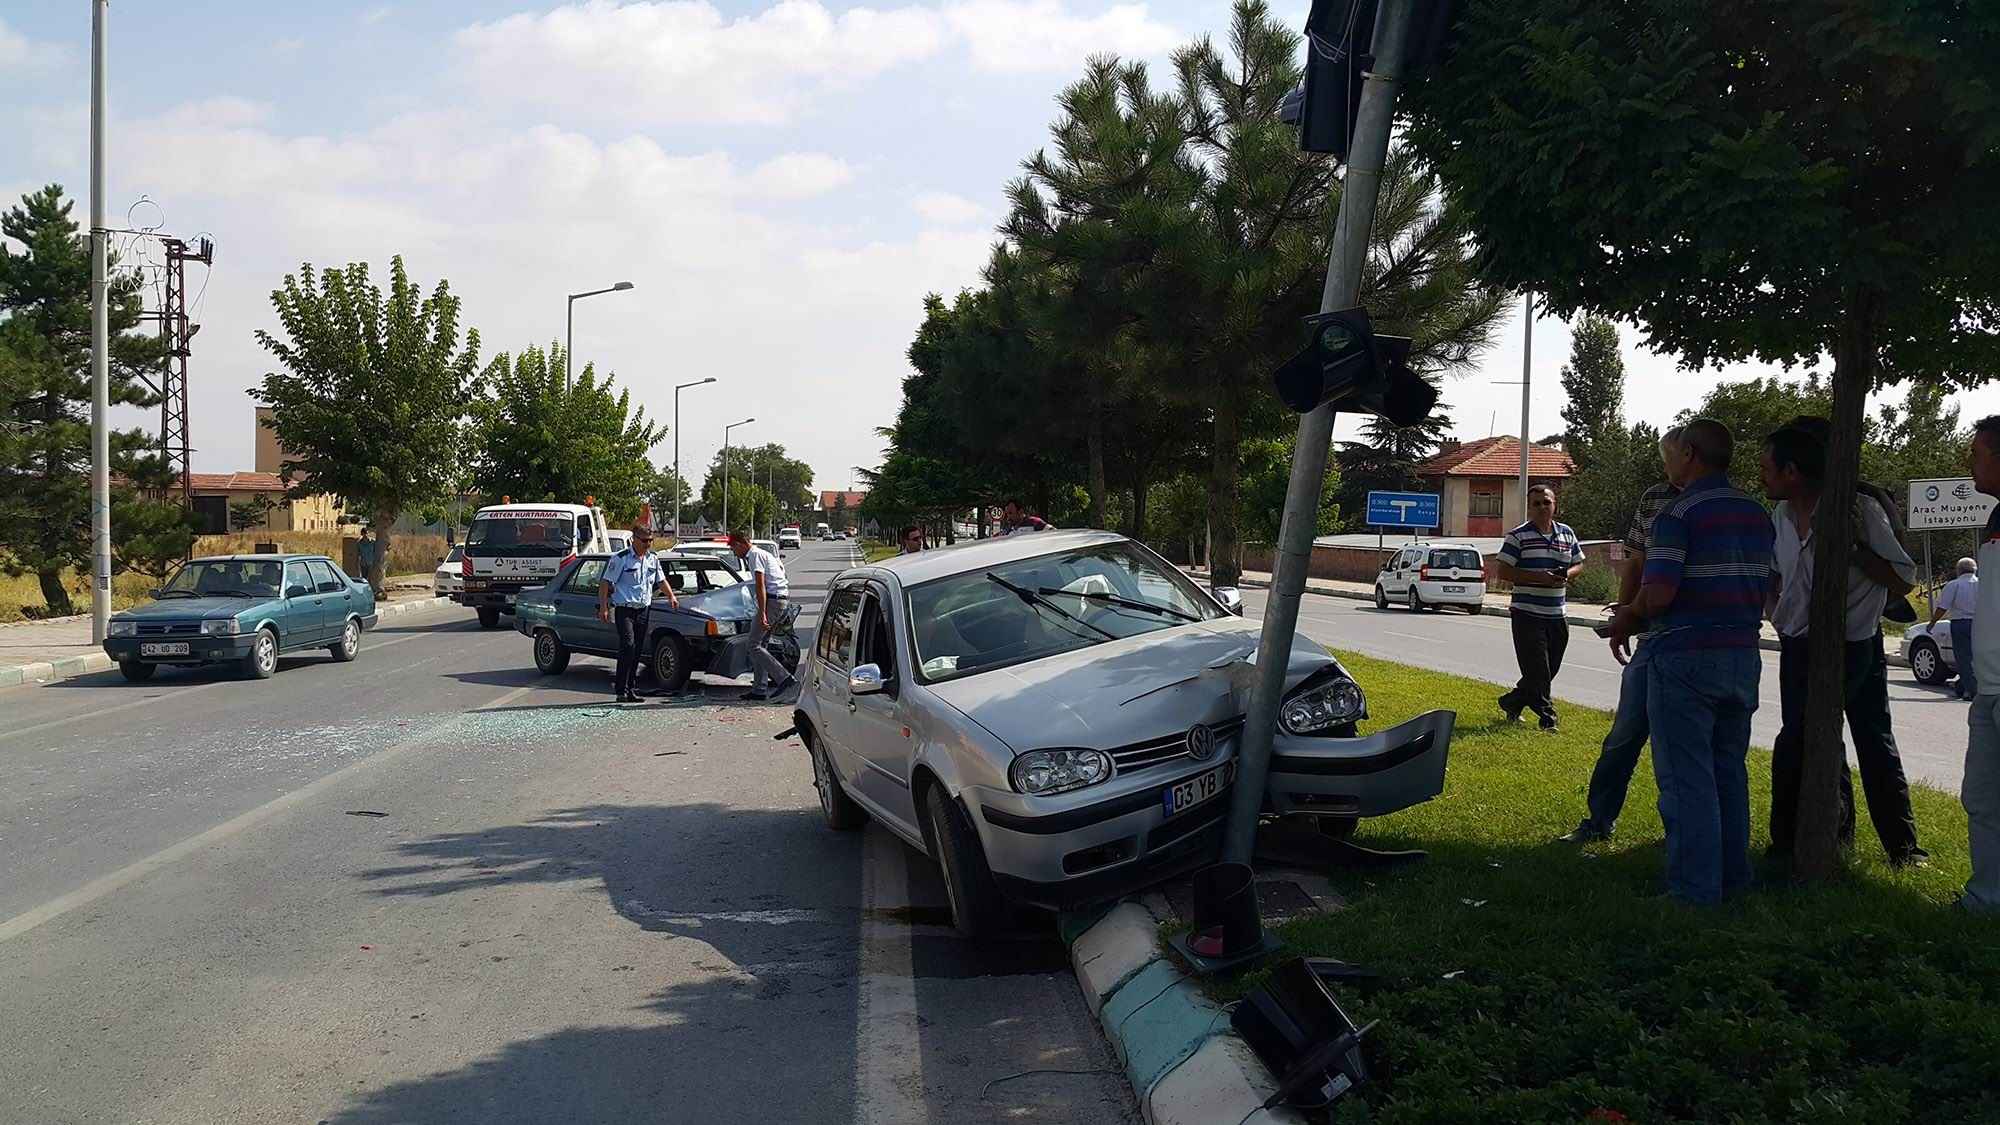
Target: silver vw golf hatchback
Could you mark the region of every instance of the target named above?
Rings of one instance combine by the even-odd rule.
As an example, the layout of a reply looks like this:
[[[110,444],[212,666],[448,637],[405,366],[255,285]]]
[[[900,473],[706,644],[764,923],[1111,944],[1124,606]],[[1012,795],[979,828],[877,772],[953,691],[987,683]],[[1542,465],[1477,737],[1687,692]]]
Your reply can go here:
[[[1142,544],[1108,531],[1049,531],[974,542],[850,569],[835,578],[806,667],[795,719],[808,752],[825,819],[833,829],[856,829],[870,816],[940,864],[958,931],[977,937],[1000,923],[1008,900],[1056,909],[1116,897],[1213,859],[1218,848],[1258,644],[1258,624],[1239,617]],[[1374,735],[1356,733],[1367,712],[1364,693],[1335,658],[1304,641],[1294,648],[1265,803],[1269,814],[1317,817],[1330,833],[1429,799],[1441,791],[1454,715],[1438,710]]]

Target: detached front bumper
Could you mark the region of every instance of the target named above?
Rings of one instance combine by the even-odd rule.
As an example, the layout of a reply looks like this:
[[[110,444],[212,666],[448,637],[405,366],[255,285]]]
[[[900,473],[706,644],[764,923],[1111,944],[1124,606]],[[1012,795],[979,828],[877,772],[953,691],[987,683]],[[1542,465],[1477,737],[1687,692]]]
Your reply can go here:
[[[1165,814],[1164,794],[1175,785],[1237,759],[1240,735],[1229,738],[1223,753],[1204,763],[1185,762],[1128,778],[1133,784],[1101,796],[1090,790],[1048,798],[1033,798],[1007,790],[972,787],[961,794],[972,813],[991,870],[1004,895],[1030,905],[1062,910],[1119,897],[1213,861],[1219,852],[1233,784],[1200,805],[1171,817]],[[1381,816],[1427,801],[1441,792],[1456,713],[1439,709],[1378,733],[1352,738],[1299,737],[1278,731],[1264,803],[1265,812],[1280,815]]]
[[[222,637],[198,636],[163,638],[124,637],[106,638],[103,642],[103,651],[112,659],[120,663],[132,662],[186,665],[240,661],[249,655],[255,638],[254,632]],[[162,644],[187,644],[187,654],[142,654],[141,644]]]

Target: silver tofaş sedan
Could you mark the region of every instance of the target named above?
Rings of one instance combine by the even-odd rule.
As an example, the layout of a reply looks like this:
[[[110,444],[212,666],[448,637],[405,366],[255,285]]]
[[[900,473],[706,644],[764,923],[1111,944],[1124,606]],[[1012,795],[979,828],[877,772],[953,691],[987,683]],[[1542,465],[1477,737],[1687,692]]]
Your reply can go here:
[[[824,816],[834,829],[858,828],[866,813],[937,861],[945,877],[955,926],[969,937],[991,931],[1011,901],[1058,909],[1113,898],[1205,862],[1217,855],[1255,663],[1259,625],[1231,612],[1146,547],[1116,533],[1050,530],[970,543],[850,569],[836,577],[806,666],[795,718],[811,759]],[[1367,709],[1362,690],[1330,654],[1304,638],[1294,647],[1265,805],[1270,814],[1316,817],[1331,834],[1350,832],[1356,818],[1396,812],[1441,792],[1454,715],[1437,710],[1385,731],[1356,736]]]

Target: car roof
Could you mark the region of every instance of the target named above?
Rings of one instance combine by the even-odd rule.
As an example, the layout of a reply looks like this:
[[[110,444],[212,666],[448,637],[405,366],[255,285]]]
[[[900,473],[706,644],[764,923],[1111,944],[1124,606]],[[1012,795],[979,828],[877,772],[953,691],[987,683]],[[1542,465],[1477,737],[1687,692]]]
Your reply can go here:
[[[331,558],[325,554],[303,553],[238,553],[229,555],[203,556],[189,560],[190,563],[233,561],[303,561],[315,559],[332,562]]]
[[[942,578],[989,569],[993,567],[1063,551],[1128,541],[1128,537],[1118,533],[1098,530],[1045,530],[1037,532],[1022,532],[1003,537],[962,541],[958,544],[890,558],[871,564],[866,568],[889,573],[906,587]]]
[[[1427,541],[1413,545],[1429,549],[1457,549],[1476,551],[1480,549],[1475,545],[1470,543],[1453,541]]]

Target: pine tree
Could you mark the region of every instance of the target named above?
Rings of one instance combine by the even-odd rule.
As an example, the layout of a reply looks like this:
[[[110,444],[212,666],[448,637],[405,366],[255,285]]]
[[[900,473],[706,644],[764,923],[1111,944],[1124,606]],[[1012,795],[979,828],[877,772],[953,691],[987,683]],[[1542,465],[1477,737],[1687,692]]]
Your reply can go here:
[[[1564,446],[1580,476],[1588,473],[1596,460],[1600,443],[1621,440],[1626,431],[1622,412],[1624,375],[1617,328],[1609,319],[1588,314],[1577,322],[1572,334],[1571,357],[1558,375],[1567,399],[1561,413],[1565,424]]]

